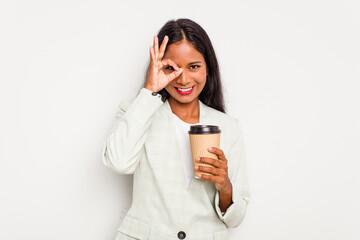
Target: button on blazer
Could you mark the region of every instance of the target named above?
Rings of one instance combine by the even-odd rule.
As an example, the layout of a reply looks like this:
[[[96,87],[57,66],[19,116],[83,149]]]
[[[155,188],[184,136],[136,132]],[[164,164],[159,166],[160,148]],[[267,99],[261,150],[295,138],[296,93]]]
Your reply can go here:
[[[223,216],[219,207],[219,193],[216,189],[214,182],[194,178],[188,190],[187,189],[179,146],[170,106],[167,100],[163,102],[160,95],[143,87],[135,98],[122,101],[119,105],[114,124],[103,146],[102,158],[104,165],[120,174],[133,174],[133,194],[132,205],[118,228],[117,239],[139,239],[164,240],[179,239],[180,234],[188,240],[227,240],[227,229],[238,227],[244,219],[250,196],[247,174],[243,136],[239,120],[210,107],[199,101],[200,112],[199,121],[201,125],[216,125],[220,127],[221,131],[220,149],[222,149],[228,161],[228,173],[232,186],[232,203]]]

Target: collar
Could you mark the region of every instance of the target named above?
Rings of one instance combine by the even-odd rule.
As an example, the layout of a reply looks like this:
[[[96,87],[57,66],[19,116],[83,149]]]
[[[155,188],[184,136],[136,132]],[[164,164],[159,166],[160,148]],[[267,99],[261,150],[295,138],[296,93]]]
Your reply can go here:
[[[207,110],[208,106],[207,106],[199,100],[198,99],[199,107],[199,112],[200,110],[199,117],[199,122],[200,124],[204,124],[205,122],[206,117],[207,113]],[[172,114],[172,111],[170,105],[168,101],[168,99],[166,99],[166,100],[163,105],[163,106],[168,112]]]

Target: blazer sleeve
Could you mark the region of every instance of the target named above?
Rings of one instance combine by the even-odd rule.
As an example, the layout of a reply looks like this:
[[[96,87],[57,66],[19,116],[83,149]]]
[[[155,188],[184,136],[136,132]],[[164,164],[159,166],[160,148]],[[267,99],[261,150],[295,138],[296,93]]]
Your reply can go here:
[[[153,94],[153,92],[143,87],[139,92],[135,99],[129,102],[129,100],[122,101],[119,105],[116,115],[115,122],[107,139],[103,145],[102,159],[105,166],[121,174],[133,174],[144,151],[144,144],[153,114],[163,105],[160,94]]]
[[[250,194],[248,182],[247,169],[245,157],[245,151],[242,130],[241,131],[240,121],[236,118],[236,139],[228,154],[224,153],[228,161],[228,172],[229,178],[232,184],[232,204],[228,208],[224,214],[222,214],[219,205],[219,193],[220,192],[216,191],[214,204],[215,204],[215,209],[217,213],[219,218],[223,221],[228,228],[235,228],[239,226],[242,222],[246,214],[246,210],[250,199]]]

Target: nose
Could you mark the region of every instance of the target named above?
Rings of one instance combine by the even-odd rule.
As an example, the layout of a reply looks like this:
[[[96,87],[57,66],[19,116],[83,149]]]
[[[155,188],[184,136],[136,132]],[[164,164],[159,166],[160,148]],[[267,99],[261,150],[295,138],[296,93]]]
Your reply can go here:
[[[186,85],[190,82],[190,81],[191,80],[186,77],[187,76],[185,72],[184,70],[176,80],[176,82],[185,86]]]

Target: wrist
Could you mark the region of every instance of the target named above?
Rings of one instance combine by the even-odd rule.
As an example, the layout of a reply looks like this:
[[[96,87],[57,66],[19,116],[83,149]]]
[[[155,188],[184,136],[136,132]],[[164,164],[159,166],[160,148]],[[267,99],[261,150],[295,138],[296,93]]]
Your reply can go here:
[[[230,181],[228,181],[228,182],[224,188],[220,190],[219,191],[220,194],[224,194],[228,195],[232,193],[232,185]]]
[[[147,85],[144,86],[146,87],[143,87],[153,92],[157,92],[158,91],[153,88]]]

